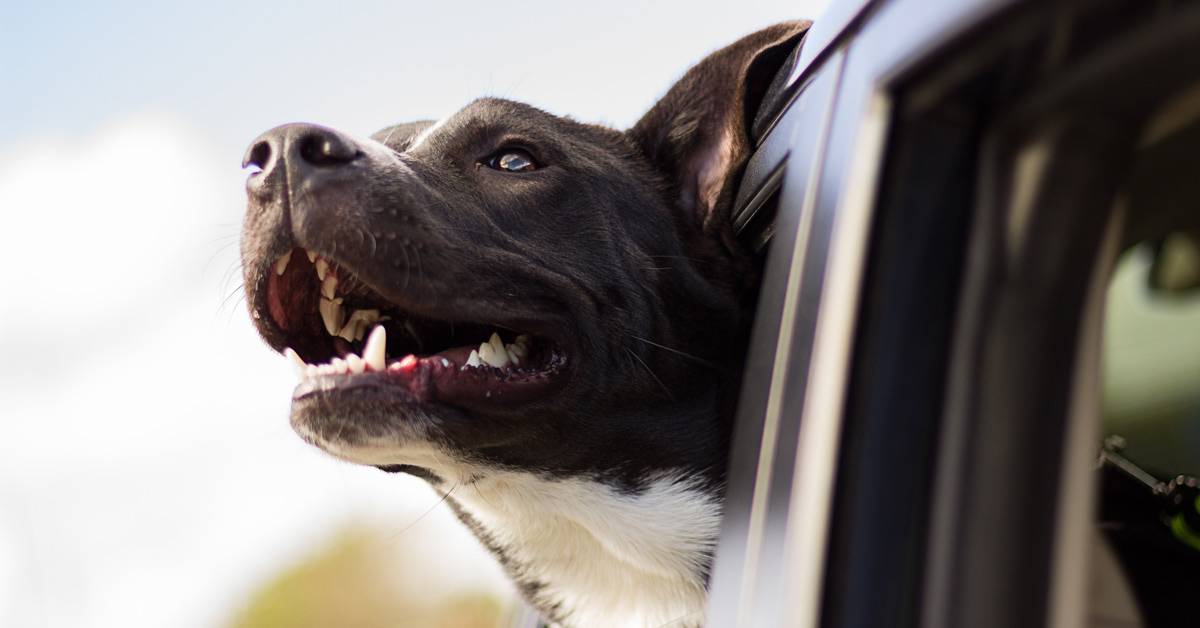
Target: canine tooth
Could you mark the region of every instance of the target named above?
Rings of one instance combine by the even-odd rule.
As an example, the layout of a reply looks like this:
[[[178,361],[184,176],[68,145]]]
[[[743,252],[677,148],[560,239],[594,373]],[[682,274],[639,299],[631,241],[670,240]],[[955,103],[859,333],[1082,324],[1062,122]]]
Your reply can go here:
[[[506,351],[508,358],[511,363],[519,365],[520,361],[519,356],[509,347]]]
[[[328,274],[329,268],[328,262],[324,258],[320,258],[315,261],[316,272],[320,281],[324,282]]]
[[[328,299],[334,299],[336,288],[338,284],[338,280],[336,276],[328,275],[322,282],[320,289],[322,296]]]
[[[274,269],[277,275],[283,275],[292,255],[292,251],[290,250],[275,263]]]
[[[310,262],[311,263],[315,261],[317,257],[317,253],[313,251],[305,249],[306,254]]]
[[[475,367],[482,366],[483,363],[477,350],[472,350],[467,361],[466,366]]]
[[[484,363],[497,368],[505,366],[508,362],[508,355],[502,351],[498,352],[492,344],[488,343],[482,343],[478,351],[479,357]]]
[[[340,302],[322,298],[319,301],[319,310],[328,333],[336,337],[343,324],[344,314]]]
[[[352,353],[345,358],[349,369],[352,373],[359,374],[363,373],[366,367],[366,363],[362,358],[357,355]]]
[[[363,358],[373,371],[382,371],[386,369],[386,332],[384,327],[380,325],[375,327],[371,332],[367,340],[363,350]]]
[[[304,381],[306,378],[306,372],[309,365],[303,361],[291,347],[285,347],[283,354],[288,360],[300,381]]]

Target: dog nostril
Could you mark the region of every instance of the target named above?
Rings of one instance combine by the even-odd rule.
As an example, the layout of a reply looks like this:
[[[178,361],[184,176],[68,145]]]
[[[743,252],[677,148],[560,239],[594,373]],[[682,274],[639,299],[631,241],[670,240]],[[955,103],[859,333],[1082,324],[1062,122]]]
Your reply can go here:
[[[308,163],[319,167],[338,166],[348,163],[358,156],[359,152],[356,146],[339,135],[319,130],[308,134],[298,140],[298,151],[301,158]]]
[[[266,141],[260,141],[253,144],[244,157],[242,164],[243,169],[253,166],[260,172],[265,169],[271,157],[272,151],[271,145]]]

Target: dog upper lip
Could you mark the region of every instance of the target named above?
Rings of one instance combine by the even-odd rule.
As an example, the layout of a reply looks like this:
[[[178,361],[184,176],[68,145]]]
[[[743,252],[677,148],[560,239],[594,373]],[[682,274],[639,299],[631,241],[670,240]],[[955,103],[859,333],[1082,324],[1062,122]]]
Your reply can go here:
[[[564,340],[558,330],[546,320],[522,316],[513,316],[506,312],[490,312],[482,316],[463,316],[458,313],[444,312],[442,308],[431,309],[423,304],[394,299],[384,291],[376,289],[343,263],[326,255],[307,248],[297,246],[287,251],[272,263],[268,283],[266,310],[276,319],[276,310],[282,307],[272,300],[280,295],[272,294],[272,282],[278,282],[296,258],[297,251],[302,251],[313,268],[319,286],[318,311],[325,330],[330,337],[340,337],[347,341],[362,341],[375,323],[386,320],[385,315],[377,308],[348,310],[345,296],[341,296],[341,289],[349,284],[349,291],[368,291],[376,299],[398,309],[427,318],[453,323],[491,324],[495,326],[548,339],[562,345]],[[273,320],[280,331],[288,332],[288,326],[278,320]],[[279,351],[285,344],[271,342]]]

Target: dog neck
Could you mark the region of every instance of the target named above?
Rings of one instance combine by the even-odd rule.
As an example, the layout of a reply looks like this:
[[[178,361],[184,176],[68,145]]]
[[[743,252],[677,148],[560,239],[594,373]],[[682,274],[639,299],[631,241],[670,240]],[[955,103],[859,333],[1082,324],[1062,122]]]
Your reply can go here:
[[[558,627],[694,627],[702,622],[706,591],[707,567],[720,525],[720,499],[696,480],[681,474],[660,474],[634,490],[583,477],[551,478],[525,472],[503,471],[455,484],[441,484],[458,515],[496,556],[525,593],[542,608],[551,610],[549,618]]]

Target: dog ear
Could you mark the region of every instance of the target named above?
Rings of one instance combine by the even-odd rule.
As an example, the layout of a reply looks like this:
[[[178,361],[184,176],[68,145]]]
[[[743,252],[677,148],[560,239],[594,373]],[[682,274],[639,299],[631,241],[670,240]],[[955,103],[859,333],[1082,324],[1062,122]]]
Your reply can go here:
[[[733,245],[728,222],[737,183],[752,149],[749,130],[762,99],[794,47],[810,26],[809,20],[778,24],[756,32],[708,56],[684,75],[627,133],[644,154],[669,181],[680,209],[706,233]]]

